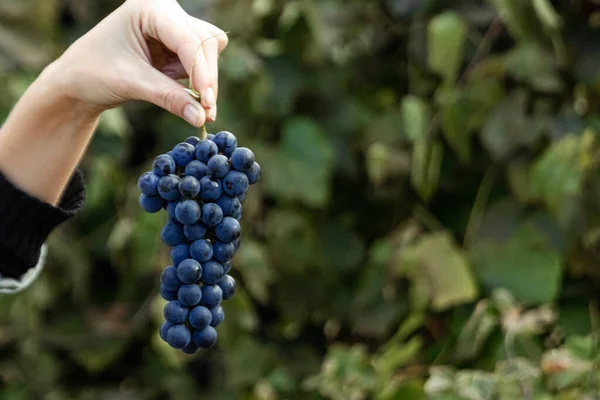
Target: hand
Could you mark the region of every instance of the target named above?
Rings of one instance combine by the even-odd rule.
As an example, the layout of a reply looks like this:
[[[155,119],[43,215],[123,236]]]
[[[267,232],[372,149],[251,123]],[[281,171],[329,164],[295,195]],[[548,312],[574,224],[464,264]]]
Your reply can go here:
[[[215,121],[217,112],[218,78],[218,55],[227,46],[228,38],[222,30],[211,24],[188,15],[175,0],[127,0],[124,4],[77,41],[44,72],[51,75],[72,98],[85,105],[94,114],[132,99],[144,100],[155,104],[184,119],[196,127],[202,126],[206,120]],[[176,80],[189,77],[191,71],[193,79],[193,88],[201,94],[200,104],[185,91],[183,85]]]

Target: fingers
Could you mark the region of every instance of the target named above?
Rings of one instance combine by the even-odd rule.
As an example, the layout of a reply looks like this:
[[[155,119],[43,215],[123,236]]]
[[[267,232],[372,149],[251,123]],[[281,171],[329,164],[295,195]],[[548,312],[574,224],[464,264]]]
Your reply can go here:
[[[186,92],[183,85],[149,65],[139,73],[138,77],[132,86],[132,90],[131,97],[150,102],[182,118],[195,127],[200,127],[205,123],[206,117],[206,113],[203,107]]]

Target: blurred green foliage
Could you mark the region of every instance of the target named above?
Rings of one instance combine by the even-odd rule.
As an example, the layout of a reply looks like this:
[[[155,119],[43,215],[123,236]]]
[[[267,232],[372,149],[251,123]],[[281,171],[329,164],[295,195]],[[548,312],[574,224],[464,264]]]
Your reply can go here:
[[[39,281],[25,293],[0,299],[0,399],[279,399],[386,400],[597,399],[600,394],[598,339],[600,272],[600,189],[598,131],[600,124],[600,6],[593,0],[362,0],[228,0],[218,1],[180,0],[185,10],[230,31],[230,45],[221,57],[219,119],[208,130],[230,129],[244,146],[254,149],[263,168],[263,181],[252,189],[244,206],[244,239],[232,269],[240,290],[226,305],[218,348],[189,358],[172,350],[157,337],[163,302],[157,295],[159,271],[170,261],[158,234],[164,218],[142,214],[137,204],[136,177],[150,166],[152,158],[195,132],[184,122],[147,104],[132,103],[104,114],[96,137],[82,165],[89,186],[85,212],[51,236],[48,266]],[[54,56],[120,4],[118,0],[3,0],[0,4],[0,117],[5,117],[26,86]]]

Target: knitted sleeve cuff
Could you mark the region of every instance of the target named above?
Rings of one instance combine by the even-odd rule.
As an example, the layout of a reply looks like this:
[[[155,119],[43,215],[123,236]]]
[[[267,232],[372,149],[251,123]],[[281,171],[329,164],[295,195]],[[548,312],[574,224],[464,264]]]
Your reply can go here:
[[[51,232],[64,221],[74,216],[81,210],[85,197],[85,188],[82,173],[78,169],[72,177],[67,186],[57,207],[51,205],[29,195],[11,183],[0,172],[0,276],[5,279],[10,278],[20,280],[29,270],[37,265],[40,258],[40,252],[43,244]]]

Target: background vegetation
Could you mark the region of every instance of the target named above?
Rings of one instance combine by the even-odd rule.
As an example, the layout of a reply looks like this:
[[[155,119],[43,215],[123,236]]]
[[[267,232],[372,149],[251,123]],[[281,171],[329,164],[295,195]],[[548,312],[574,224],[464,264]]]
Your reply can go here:
[[[160,270],[170,261],[158,234],[164,218],[143,214],[137,204],[136,180],[156,156],[195,132],[187,124],[151,105],[135,103],[106,113],[82,167],[89,185],[86,212],[51,236],[49,262],[41,279],[26,293],[0,299],[0,399],[331,399],[335,400],[444,399],[600,399],[598,340],[600,272],[600,189],[598,133],[600,126],[600,5],[595,0],[350,0],[181,0],[185,10],[231,31],[230,44],[221,58],[219,120],[208,130],[230,129],[246,147],[254,149],[263,168],[263,181],[252,188],[244,207],[244,239],[232,271],[240,286],[235,298],[228,302],[217,349],[192,357],[177,354],[157,338],[163,302],[157,295]],[[4,118],[21,93],[49,60],[120,4],[117,0],[3,0],[0,4],[0,118]]]

